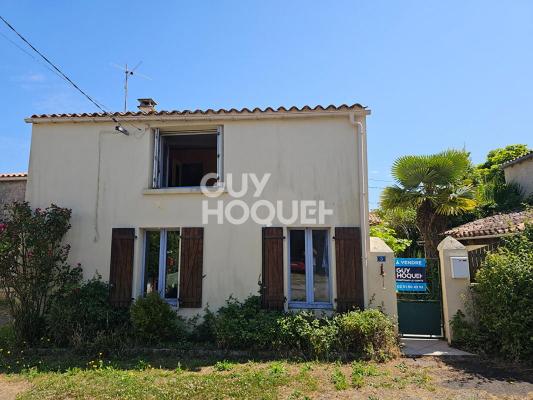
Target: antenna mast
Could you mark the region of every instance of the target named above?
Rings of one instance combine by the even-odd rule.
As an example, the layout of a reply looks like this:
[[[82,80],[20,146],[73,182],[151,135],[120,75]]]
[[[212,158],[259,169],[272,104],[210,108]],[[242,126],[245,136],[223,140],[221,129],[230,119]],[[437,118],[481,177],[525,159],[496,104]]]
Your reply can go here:
[[[128,76],[134,72],[129,71],[128,68],[127,64],[126,62],[125,71],[124,69],[125,73],[124,94],[124,112],[128,111],[127,110],[127,102],[128,84]]]
[[[127,112],[128,87],[129,77],[135,75],[142,77],[146,79],[151,80],[151,78],[145,75],[135,72],[137,69],[142,63],[142,61],[140,61],[135,67],[130,70],[127,63],[125,64],[125,68],[116,64],[112,63],[110,64],[113,66],[120,69],[124,72],[125,76],[124,81],[124,112]]]

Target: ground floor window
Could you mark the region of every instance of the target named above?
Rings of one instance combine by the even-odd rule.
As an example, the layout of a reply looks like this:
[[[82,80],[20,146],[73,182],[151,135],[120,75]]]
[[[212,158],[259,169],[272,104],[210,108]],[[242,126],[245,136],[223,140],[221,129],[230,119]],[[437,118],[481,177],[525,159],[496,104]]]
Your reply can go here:
[[[331,277],[329,239],[329,232],[325,229],[317,229],[290,229],[289,235],[289,307],[298,308],[329,308],[332,306],[331,297]]]
[[[158,292],[160,296],[173,305],[177,304],[179,286],[180,242],[180,233],[179,229],[161,229],[159,230],[148,230],[145,232],[144,245],[144,263],[143,286],[143,295],[153,292]]]

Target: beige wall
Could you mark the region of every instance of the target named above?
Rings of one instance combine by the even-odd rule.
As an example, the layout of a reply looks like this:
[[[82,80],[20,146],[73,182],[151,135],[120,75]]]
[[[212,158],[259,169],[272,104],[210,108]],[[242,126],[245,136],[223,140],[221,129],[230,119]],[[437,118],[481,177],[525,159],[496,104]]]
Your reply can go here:
[[[137,229],[135,252],[134,285],[136,296],[141,292],[140,283],[143,228],[182,227],[202,226],[201,202],[205,197],[198,193],[180,193],[164,194],[149,190],[152,181],[153,135],[151,128],[187,128],[193,125],[210,126],[223,125],[223,155],[224,173],[273,173],[261,198],[268,200],[324,200],[327,207],[334,209],[334,215],[326,220],[326,226],[360,226],[359,181],[355,126],[346,115],[332,117],[212,121],[208,122],[151,122],[149,126],[140,121],[141,132],[125,124],[131,135],[114,134],[114,125],[102,123],[40,123],[33,126],[27,198],[34,207],[44,207],[53,202],[72,209],[72,228],[66,240],[71,244],[70,262],[83,264],[85,278],[92,277],[96,271],[108,280],[112,227],[133,227]],[[257,291],[261,267],[261,227],[252,222],[238,226],[214,223],[214,217],[205,228],[204,258],[203,306],[217,309],[230,294],[242,298]],[[221,199],[231,200],[225,193]]]
[[[383,309],[381,310],[393,319],[397,324],[398,318],[396,288],[394,258],[394,254],[391,248],[380,238],[374,237],[370,237],[370,250],[368,260],[367,282],[368,288],[368,295],[371,307]],[[377,262],[378,256],[385,256],[386,262]],[[383,266],[383,276],[381,266]]]
[[[509,166],[504,169],[505,179],[507,183],[513,182],[519,184],[522,188],[526,196],[533,195],[533,157],[528,159]]]
[[[465,302],[469,293],[470,282],[470,278],[456,278],[452,277],[452,264],[451,257],[468,257],[467,248],[454,238],[448,236],[438,246],[440,262],[440,273],[442,293],[442,299],[444,331],[445,336],[450,344],[453,340],[453,331],[450,322],[454,315],[460,310],[466,315],[467,311],[465,307]]]

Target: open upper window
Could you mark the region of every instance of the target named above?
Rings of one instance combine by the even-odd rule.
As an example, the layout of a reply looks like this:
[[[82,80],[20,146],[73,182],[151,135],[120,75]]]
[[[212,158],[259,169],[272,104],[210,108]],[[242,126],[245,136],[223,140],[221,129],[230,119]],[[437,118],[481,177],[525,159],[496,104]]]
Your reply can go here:
[[[202,178],[208,174],[216,174],[219,178],[221,174],[221,133],[219,128],[210,130],[169,132],[162,132],[156,131],[154,151],[154,169],[153,188],[196,187],[201,185]],[[211,179],[206,182],[208,186],[216,185],[217,179]]]

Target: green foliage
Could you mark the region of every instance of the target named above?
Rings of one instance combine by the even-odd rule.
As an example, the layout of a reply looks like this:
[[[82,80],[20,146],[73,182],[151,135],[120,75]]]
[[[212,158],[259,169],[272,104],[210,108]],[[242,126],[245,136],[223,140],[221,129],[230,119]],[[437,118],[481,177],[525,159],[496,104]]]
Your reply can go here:
[[[530,151],[527,145],[523,144],[516,144],[512,145],[509,145],[504,148],[499,148],[489,151],[485,162],[477,166],[476,171],[479,177],[487,181],[496,180],[503,181],[504,179],[503,172],[501,168],[501,165],[509,161],[511,161],[526,154]]]
[[[348,382],[345,375],[339,367],[340,366],[336,366],[332,374],[331,380],[336,390],[344,390],[348,389]]]
[[[257,296],[250,296],[242,302],[231,296],[229,297],[225,306],[220,308],[212,321],[213,325],[214,335],[217,345],[222,348],[243,349],[250,349],[254,350],[270,348],[272,341],[276,334],[277,320],[280,313],[263,310],[260,306],[260,298]]]
[[[390,228],[384,225],[375,225],[370,227],[370,236],[381,238],[394,252],[396,254],[403,253],[411,244],[412,240],[397,237],[396,231],[392,228]]]
[[[229,371],[233,369],[235,365],[235,364],[226,360],[222,360],[224,361],[219,361],[215,363],[214,368],[215,370],[220,372],[225,371]]]
[[[135,336],[141,341],[145,343],[160,343],[172,340],[183,339],[186,334],[184,321],[180,319],[170,305],[156,293],[152,292],[145,297],[139,298],[134,302],[130,309],[131,320],[134,330]]]
[[[187,320],[187,329],[189,333],[189,339],[194,342],[207,343],[205,342],[213,343],[216,341],[215,336],[215,327],[216,315],[207,307],[204,311],[204,316],[197,315]]]
[[[492,150],[487,154],[487,160],[483,163],[477,166],[474,171],[474,179],[477,185],[476,191],[476,195],[479,205],[477,213],[478,217],[482,217],[493,214],[497,212],[504,212],[515,209],[520,208],[522,203],[526,201],[522,188],[518,185],[513,183],[506,183],[503,169],[500,167],[505,163],[524,155],[529,152],[527,145],[521,144],[516,144]]]
[[[44,210],[37,209],[33,212],[27,202],[12,204],[6,207],[7,215],[4,223],[0,224],[0,285],[4,290],[13,320],[14,331],[18,340],[33,343],[43,336],[45,329],[45,316],[48,312],[53,298],[67,292],[81,280],[81,269],[79,265],[73,269],[67,262],[70,246],[62,243],[63,238],[70,228],[71,210],[53,205]]]
[[[363,387],[365,384],[365,377],[375,376],[379,375],[379,371],[375,365],[360,361],[354,361],[352,364],[352,371],[351,375],[352,381],[352,386],[359,388]]]
[[[348,352],[358,356],[382,361],[394,357],[397,353],[397,342],[392,321],[378,310],[356,311],[331,317],[317,318],[312,312],[283,313],[261,310],[259,296],[251,296],[241,302],[231,296],[226,303],[217,313],[209,313],[207,319],[217,346],[226,349],[263,350],[274,350],[289,354],[324,359],[343,352]],[[201,328],[203,324],[196,324],[191,335],[198,337],[194,330]]]
[[[491,254],[487,255],[484,265],[478,270],[471,305],[473,318],[469,321],[460,315],[456,316],[453,321],[456,335],[459,342],[485,353],[512,360],[533,361],[533,226],[528,225],[524,233],[506,239],[504,244]]]
[[[474,209],[476,203],[473,199],[472,187],[464,179],[471,166],[468,154],[464,151],[448,150],[437,154],[416,156],[411,155],[398,158],[394,163],[392,169],[392,174],[398,185],[386,187],[381,196],[381,207],[385,210],[399,210],[415,209],[417,226],[423,238],[427,257],[436,257],[436,248],[439,241],[439,235],[445,230],[447,217],[460,214]]]
[[[384,361],[393,358],[397,355],[397,338],[392,320],[380,311],[375,309],[370,309],[362,311],[354,311],[339,315],[335,319],[338,329],[338,341],[340,348],[346,352],[357,354],[357,356],[378,361]]]
[[[327,358],[331,352],[337,350],[338,327],[334,319],[324,318],[316,318],[311,312],[298,312],[300,313],[287,314],[278,319],[279,339],[278,347],[286,351],[295,352],[314,357],[323,358]]]
[[[80,285],[64,295],[55,297],[49,312],[46,317],[49,335],[57,345],[68,345],[72,347],[81,348],[96,344],[102,350],[119,344],[124,341],[123,335],[129,330],[128,322],[129,316],[127,310],[122,310],[112,307],[109,302],[109,284],[102,281],[98,274],[96,277]],[[118,336],[118,340],[114,343],[111,339]],[[106,346],[102,346],[103,342],[107,342]]]
[[[261,350],[279,351],[284,354],[323,359],[346,352],[358,356],[381,361],[395,357],[397,353],[397,343],[393,322],[381,312],[377,310],[354,311],[346,314],[340,314],[336,316],[319,318],[310,312],[282,313],[260,309],[260,297],[250,296],[242,302],[232,297],[227,300],[226,305],[214,313],[207,313],[202,323],[198,323],[198,317],[193,320],[191,336],[197,339],[203,336],[209,342],[214,340],[217,346],[224,349]],[[195,332],[202,329],[203,333]]]

